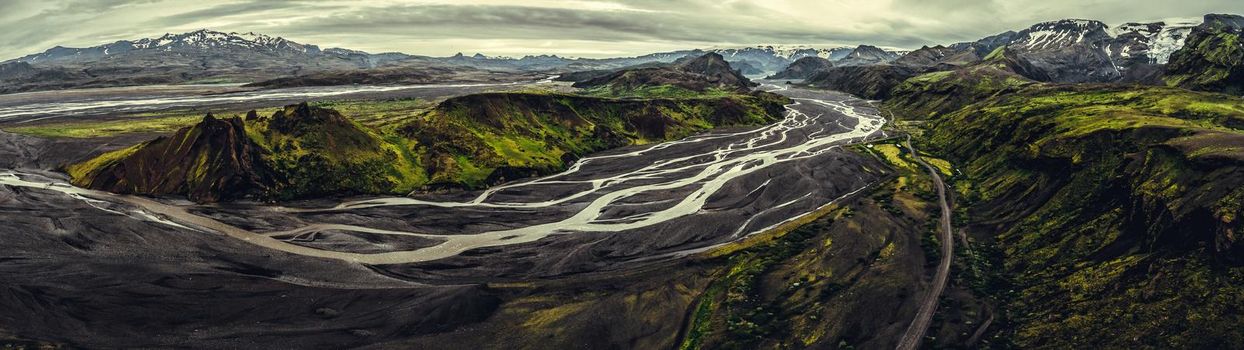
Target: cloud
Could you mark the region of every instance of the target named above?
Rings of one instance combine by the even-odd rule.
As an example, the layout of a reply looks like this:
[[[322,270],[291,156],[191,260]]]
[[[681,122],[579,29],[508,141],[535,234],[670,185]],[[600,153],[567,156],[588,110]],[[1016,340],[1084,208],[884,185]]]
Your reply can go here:
[[[417,54],[446,55],[461,51],[511,55],[549,53],[600,57],[649,53],[659,49],[770,44],[848,45],[865,44],[906,48],[971,40],[1008,30],[1022,29],[1035,22],[1071,17],[1103,20],[1109,24],[1177,17],[1196,17],[1209,12],[1244,13],[1244,2],[1233,0],[1170,1],[1166,0],[1106,0],[1090,2],[1075,0],[821,0],[530,0],[519,3],[503,0],[318,0],[237,0],[215,1],[181,0],[8,0],[0,2],[0,57],[15,57],[43,50],[54,45],[88,46],[121,39],[133,39],[201,28],[280,35],[300,42],[373,51],[399,51]]]
[[[293,2],[273,1],[246,1],[248,2],[226,3],[207,8],[183,12],[155,18],[144,24],[156,27],[169,26],[180,26],[201,21],[218,19],[225,17],[260,14],[269,15],[278,10],[296,9],[305,5]]]

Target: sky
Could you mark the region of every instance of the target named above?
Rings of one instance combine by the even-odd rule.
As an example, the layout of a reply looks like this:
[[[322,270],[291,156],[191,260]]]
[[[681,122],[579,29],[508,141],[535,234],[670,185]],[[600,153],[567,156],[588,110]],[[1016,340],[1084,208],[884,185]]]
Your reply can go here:
[[[351,0],[127,0],[0,0],[0,60],[19,57],[55,46],[82,47],[202,29],[263,33],[325,48],[341,47],[372,52],[401,52],[420,55],[447,56],[458,52],[502,56],[549,54],[573,57],[618,57],[681,49],[765,45],[851,46],[864,44],[903,49],[973,40],[1008,30],[1019,30],[1037,22],[1067,18],[1098,19],[1110,25],[1175,18],[1197,18],[1206,13],[1244,13],[1244,0],[731,0]]]

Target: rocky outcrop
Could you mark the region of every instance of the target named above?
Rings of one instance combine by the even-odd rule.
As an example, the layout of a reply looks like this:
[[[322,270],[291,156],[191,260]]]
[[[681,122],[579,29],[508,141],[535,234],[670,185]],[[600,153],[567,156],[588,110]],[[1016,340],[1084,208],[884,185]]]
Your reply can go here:
[[[33,75],[37,72],[30,64],[18,61],[14,61],[12,62],[0,63],[0,79],[16,79],[25,78]]]
[[[770,79],[806,79],[818,72],[825,71],[833,67],[833,63],[829,60],[824,58],[812,56],[801,58],[792,63],[782,71],[767,78]]]
[[[200,123],[180,130],[170,136],[162,137],[125,149],[105,154],[93,159],[66,167],[76,186],[121,193],[160,195],[181,194],[194,201],[209,202],[260,194],[276,186],[276,180],[270,166],[263,158],[267,151],[248,137],[242,119],[236,117],[219,119],[208,113]]]
[[[1207,15],[1203,24],[1195,28],[1190,34],[1184,47],[1172,55],[1171,61],[1167,66],[1166,82],[1171,85],[1196,90],[1220,92],[1237,95],[1244,95],[1244,39],[1244,17],[1233,15]]]

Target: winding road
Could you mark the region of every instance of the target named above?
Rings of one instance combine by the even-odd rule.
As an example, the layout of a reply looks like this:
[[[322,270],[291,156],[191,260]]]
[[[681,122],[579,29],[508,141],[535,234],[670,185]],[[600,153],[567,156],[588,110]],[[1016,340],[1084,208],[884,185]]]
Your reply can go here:
[[[949,272],[953,256],[953,243],[950,207],[946,198],[944,182],[937,170],[921,158],[916,150],[911,144],[910,135],[908,135],[905,144],[914,159],[928,171],[937,189],[941,213],[939,221],[939,239],[941,243],[941,258],[935,274],[932,287],[921,302],[913,321],[906,331],[896,348],[900,350],[913,350],[919,348],[930,324],[948,280]]]
[[[204,208],[175,202],[76,188],[56,178],[16,170],[0,171],[0,184],[56,191],[83,200],[101,210],[188,230],[221,233],[262,247],[294,254],[375,265],[408,264],[455,258],[470,250],[545,242],[552,237],[582,237],[582,246],[601,246],[590,257],[626,259],[679,256],[709,249],[799,218],[843,198],[851,196],[875,182],[874,171],[854,162],[840,146],[867,140],[879,134],[885,121],[867,102],[842,94],[769,85],[769,89],[794,99],[782,121],[760,128],[713,131],[681,140],[608,152],[579,160],[563,173],[498,186],[466,197],[392,197],[360,199],[321,207],[262,206],[231,217],[227,211],[203,213]],[[367,235],[374,242],[366,253],[314,243],[322,235],[338,236]],[[278,217],[289,224],[269,230],[255,230],[250,217]],[[412,246],[392,243],[401,239],[419,240]],[[524,256],[550,254],[538,250]]]

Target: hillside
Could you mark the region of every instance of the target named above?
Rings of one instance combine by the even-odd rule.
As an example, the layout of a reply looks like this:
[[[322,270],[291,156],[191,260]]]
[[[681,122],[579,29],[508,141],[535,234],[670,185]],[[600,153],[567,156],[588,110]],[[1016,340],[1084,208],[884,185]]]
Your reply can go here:
[[[114,192],[156,195],[184,195],[193,201],[210,202],[248,197],[267,199],[285,199],[312,196],[369,193],[386,193],[407,189],[420,182],[420,174],[412,170],[414,164],[391,144],[334,111],[300,104],[288,106],[269,117],[260,117],[252,113],[244,118],[218,119],[209,114],[198,124],[181,129],[171,136],[163,137],[125,149],[104,154],[84,162],[68,166],[67,170],[75,185]]]
[[[846,92],[858,96],[871,99],[884,99],[889,97],[891,89],[911,77],[919,73],[920,71],[909,67],[893,65],[872,65],[870,66],[853,66],[835,67],[815,73],[807,78],[803,83],[812,87],[830,89]]]
[[[283,77],[251,83],[243,85],[249,87],[279,88],[316,86],[359,85],[412,85],[442,83],[448,81],[462,83],[485,83],[535,81],[548,75],[534,73],[504,72],[486,70],[465,66],[442,65],[413,61],[392,64],[384,67],[352,70],[338,70]]]
[[[1236,233],[1243,229],[1244,193],[1244,99],[1163,87],[1064,86],[1035,83],[1013,74],[1002,59],[989,64],[952,72],[931,73],[911,79],[895,89],[894,97],[885,104],[901,118],[925,120],[921,144],[961,165],[966,177],[955,184],[968,234],[998,253],[992,262],[1004,283],[989,292],[1006,312],[1000,334],[1021,348],[1047,346],[1062,348],[1156,346],[1170,348],[1237,348],[1244,342],[1232,326],[1244,320],[1237,315],[1220,311],[1244,301],[1242,247]]]
[[[85,87],[123,86],[193,82],[248,82],[314,72],[348,70],[373,67],[413,57],[401,54],[370,54],[359,51],[339,49],[321,49],[317,46],[255,33],[229,33],[207,30],[200,30],[179,34],[166,34],[160,37],[118,41],[102,45],[82,48],[57,47],[6,62],[28,64],[35,73],[0,81],[0,93]]]
[[[1196,90],[1223,92],[1235,95],[1244,95],[1244,40],[1240,40],[1244,32],[1244,17],[1233,15],[1207,15],[1203,24],[1195,28],[1186,40],[1185,49],[1175,52],[1167,68],[1166,82],[1171,85]]]
[[[183,128],[176,133],[65,167],[75,185],[114,192],[156,195],[183,195],[194,201],[211,202],[244,198],[274,200],[358,194],[405,194],[414,190],[440,188],[476,188],[506,180],[558,171],[585,154],[614,147],[676,139],[718,126],[765,124],[780,118],[786,99],[765,93],[684,99],[619,99],[551,94],[495,93],[453,97],[394,131],[379,131],[366,128],[333,110],[302,105],[290,105],[266,118],[252,113],[245,118],[218,119],[210,115],[194,126]]]

